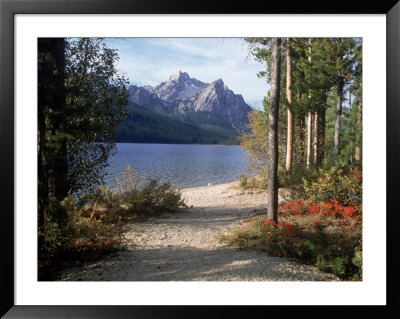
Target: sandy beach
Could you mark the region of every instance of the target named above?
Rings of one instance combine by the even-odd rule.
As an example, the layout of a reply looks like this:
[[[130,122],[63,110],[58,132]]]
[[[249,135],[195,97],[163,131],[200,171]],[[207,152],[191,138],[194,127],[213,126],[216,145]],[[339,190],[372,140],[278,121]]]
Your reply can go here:
[[[69,268],[59,272],[57,280],[74,281],[233,281],[335,281],[339,280],[335,275],[325,273],[314,267],[295,263],[282,258],[269,256],[265,253],[237,249],[218,242],[218,236],[227,232],[239,222],[257,214],[257,210],[266,208],[267,192],[260,190],[252,190],[244,191],[234,187],[238,182],[225,184],[183,189],[182,193],[189,208],[182,210],[166,219],[155,218],[144,222],[135,223],[127,226],[126,239],[126,249],[115,253],[97,261],[89,263],[82,267]]]

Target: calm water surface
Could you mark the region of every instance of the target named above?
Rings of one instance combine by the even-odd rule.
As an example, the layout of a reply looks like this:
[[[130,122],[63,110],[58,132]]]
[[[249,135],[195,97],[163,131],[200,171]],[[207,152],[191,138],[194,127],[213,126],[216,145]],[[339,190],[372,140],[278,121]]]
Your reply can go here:
[[[185,188],[192,187],[204,186],[209,183],[216,184],[220,184],[234,181],[238,179],[238,175],[245,172],[247,167],[247,163],[245,159],[246,154],[239,146],[178,144],[155,144],[133,143],[117,143],[117,154],[109,158],[109,162],[110,166],[106,169],[106,184],[110,187],[115,187],[115,178],[119,178],[128,164],[133,168],[154,178],[158,178],[172,183],[177,187]]]

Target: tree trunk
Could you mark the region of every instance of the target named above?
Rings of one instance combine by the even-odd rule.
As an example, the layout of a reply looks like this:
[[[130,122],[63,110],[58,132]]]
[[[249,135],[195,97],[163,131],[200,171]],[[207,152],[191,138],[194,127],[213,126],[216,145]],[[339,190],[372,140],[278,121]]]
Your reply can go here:
[[[359,101],[358,106],[357,126],[359,128],[359,132],[356,137],[355,159],[357,161],[361,161],[361,155],[362,135],[362,93],[360,93]],[[362,83],[360,83],[360,88],[362,87]]]
[[[353,139],[353,135],[354,129],[352,124],[350,127],[350,163],[352,168],[353,166],[353,150],[354,146]],[[351,88],[350,83],[348,88],[349,98],[349,109],[350,119],[350,123],[352,123],[352,103],[351,92]]]
[[[312,139],[313,133],[312,135],[313,123],[312,118],[313,113],[312,112],[308,112],[307,119],[307,155],[306,162],[307,168],[309,168],[311,164],[312,145]]]
[[[49,203],[48,175],[45,168],[43,159],[45,151],[46,130],[45,117],[44,105],[39,105],[38,110],[38,128],[39,132],[38,137],[38,228],[41,232],[44,228],[44,215]]]
[[[62,112],[65,107],[66,103],[65,78],[65,40],[62,38],[53,38],[53,52],[57,73],[55,77],[55,82],[56,92],[52,106],[55,117],[54,118],[54,124],[53,131],[58,132],[62,131],[60,125],[63,119],[61,117]],[[59,145],[53,169],[54,185],[54,194],[58,200],[62,200],[67,196],[69,191],[68,178],[67,147],[66,137],[59,135],[57,137]]]
[[[44,217],[45,211],[49,204],[48,177],[46,170],[44,158],[46,150],[45,151],[46,139],[46,128],[47,100],[49,92],[44,92],[48,90],[45,90],[42,85],[38,85],[38,230],[43,232],[44,226]],[[38,54],[48,55],[50,48],[49,39],[38,38]],[[39,67],[38,75],[39,83],[45,75],[42,67]],[[41,235],[39,243],[39,247],[42,247],[43,239]],[[39,65],[40,61],[38,61]]]
[[[278,122],[279,110],[280,88],[280,79],[281,59],[280,48],[281,42],[280,38],[272,38],[271,43],[271,95],[268,126],[268,204],[267,219],[277,222],[278,220],[277,212],[278,204],[278,180],[277,176],[278,162]]]
[[[316,111],[314,114],[314,131],[313,129],[314,137],[314,162],[318,165],[319,144],[319,111]]]
[[[340,131],[341,125],[340,123],[342,111],[342,102],[343,88],[344,82],[343,84],[343,79],[340,79],[337,86],[337,99],[336,114],[334,132],[334,150],[333,155],[334,165],[338,167],[338,156],[340,152]]]
[[[323,106],[319,111],[319,137],[318,139],[319,141],[318,155],[317,162],[318,166],[321,166],[323,162],[324,157],[325,141],[325,106]]]
[[[304,116],[299,116],[299,136],[298,141],[300,142],[299,145],[299,157],[298,155],[299,160],[303,165],[306,159],[306,145],[305,141],[306,139],[305,135],[306,127],[306,120]],[[297,99],[299,102],[301,98],[301,94],[299,91],[297,95]]]
[[[309,168],[311,164],[312,140],[312,135],[313,137],[312,130],[313,121],[312,119],[313,115],[311,111],[308,112],[307,123],[307,157],[306,162],[307,168]],[[311,56],[312,50],[311,52],[311,47],[312,41],[311,43],[311,38],[309,38],[308,43],[308,47],[309,53],[308,60],[311,65]],[[312,96],[310,92],[309,94],[309,98],[311,101]]]
[[[291,39],[287,37],[286,58],[287,71],[286,86],[286,92],[288,104],[287,115],[288,126],[287,135],[287,141],[286,164],[286,171],[290,171],[293,161],[293,149],[294,127],[294,123],[293,114],[291,110],[292,98],[291,84],[292,80],[291,54],[290,46],[291,44]]]

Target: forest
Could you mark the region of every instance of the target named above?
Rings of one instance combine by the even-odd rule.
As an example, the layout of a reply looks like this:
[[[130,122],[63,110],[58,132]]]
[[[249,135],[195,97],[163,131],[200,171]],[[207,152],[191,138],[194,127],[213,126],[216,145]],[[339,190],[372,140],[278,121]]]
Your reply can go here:
[[[188,144],[238,144],[235,131],[222,128],[216,125],[201,126],[177,116],[160,114],[150,110],[150,109],[131,102],[126,107],[128,115],[115,129],[115,142],[146,143],[174,143],[179,144],[183,143]]]
[[[249,116],[251,130],[240,137],[241,145],[249,154],[250,169],[258,173],[258,178],[249,178],[243,174],[240,178],[240,185],[246,189],[259,187],[268,189],[268,206],[265,218],[254,219],[245,227],[232,235],[227,241],[241,247],[250,247],[266,251],[274,255],[287,257],[313,264],[324,270],[346,278],[361,279],[362,266],[362,39],[346,38],[246,38],[252,57],[265,65],[266,69],[259,72],[258,77],[266,77],[271,88],[264,100],[264,111],[252,111]],[[287,190],[287,200],[278,204],[278,189]]]
[[[288,38],[283,40],[280,47],[279,76],[273,84],[278,86],[276,98],[279,102],[278,120],[279,152],[279,163],[288,172],[294,167],[301,165],[308,167],[361,167],[362,119],[362,47],[360,39],[320,39]],[[256,46],[268,42],[260,39],[247,39],[250,44],[250,49],[257,60],[267,62],[267,70],[259,73],[261,77],[265,76],[272,86],[271,71],[271,53],[269,49]],[[249,134],[242,137],[242,145],[256,156],[257,146],[263,142],[258,140],[252,148],[251,140],[255,138],[258,134]],[[262,115],[254,111],[250,115],[252,130],[256,133]],[[264,100],[264,115],[269,113],[272,97],[272,92]]]

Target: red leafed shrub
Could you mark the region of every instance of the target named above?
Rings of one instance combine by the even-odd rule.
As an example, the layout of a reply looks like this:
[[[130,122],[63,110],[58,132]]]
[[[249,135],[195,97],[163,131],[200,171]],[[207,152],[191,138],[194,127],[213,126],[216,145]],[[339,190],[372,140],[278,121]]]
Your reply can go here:
[[[292,223],[288,223],[284,228],[289,236],[294,236],[298,235],[301,231],[297,226]]]
[[[278,222],[264,218],[254,218],[248,223],[244,223],[234,232],[222,239],[241,248],[251,248],[263,251],[275,256],[288,258],[316,266],[322,270],[333,273],[346,280],[362,280],[362,217],[360,207],[344,206],[333,200],[328,202],[313,203],[309,202],[304,203],[301,214],[297,214],[295,207],[300,202],[296,201],[282,204]]]
[[[362,181],[362,173],[360,169],[359,168],[355,168],[349,172],[349,175],[350,177],[354,177],[357,181],[361,183]]]
[[[81,211],[83,212],[79,215],[82,217],[88,218],[92,218],[99,219],[105,215],[105,213],[104,211],[96,210],[84,210],[86,211]]]
[[[352,207],[348,206],[350,207],[344,207],[343,209],[342,216],[347,216],[351,217],[358,211]]]
[[[332,200],[328,202],[320,202],[320,205],[313,203],[305,205],[303,201],[293,201],[285,203],[280,205],[280,212],[286,215],[306,215],[308,214],[329,216],[338,218],[343,217],[357,217],[362,210],[362,206],[360,204],[358,207],[348,206],[341,205],[337,200]]]
[[[325,216],[331,215],[332,209],[333,209],[333,205],[332,202],[327,203],[323,202],[322,201],[320,208],[321,206],[321,212],[325,215],[327,215]]]
[[[311,205],[310,205],[309,209],[309,213],[312,214],[318,214],[320,213],[320,209],[319,205],[313,204]]]
[[[297,201],[291,201],[281,205],[281,209],[285,210],[286,211],[297,215],[301,215],[304,206],[304,202],[301,200]]]

